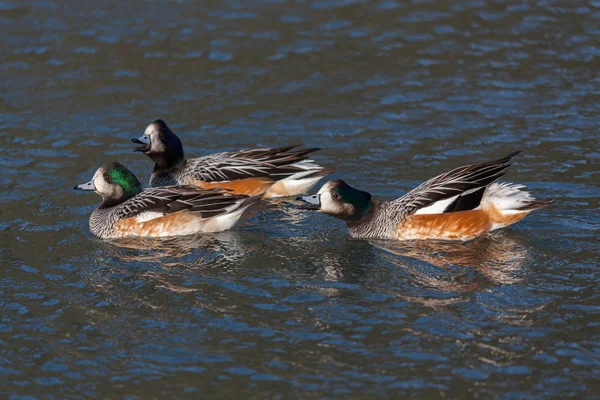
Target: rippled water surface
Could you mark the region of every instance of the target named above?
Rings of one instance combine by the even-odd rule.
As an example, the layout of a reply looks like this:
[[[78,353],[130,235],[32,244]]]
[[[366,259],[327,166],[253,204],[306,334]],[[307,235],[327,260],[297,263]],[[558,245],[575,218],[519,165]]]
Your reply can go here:
[[[288,1],[122,2],[1,0],[0,11],[0,396],[13,398],[353,398],[417,396],[421,398],[600,398],[599,195],[600,1],[359,1],[349,0]],[[164,118],[182,139],[189,156],[256,146],[274,146],[300,142],[324,148],[314,156],[320,164],[337,167],[334,176],[375,194],[391,198],[446,169],[523,150],[505,179],[526,184],[538,198],[556,198],[554,205],[491,237],[464,244],[374,242],[350,239],[342,221],[304,211],[288,201],[271,202],[234,230],[212,235],[164,240],[101,241],[88,234],[88,218],[100,197],[71,191],[72,185],[87,181],[100,164],[118,159],[147,183],[152,164],[128,142],[156,118]]]

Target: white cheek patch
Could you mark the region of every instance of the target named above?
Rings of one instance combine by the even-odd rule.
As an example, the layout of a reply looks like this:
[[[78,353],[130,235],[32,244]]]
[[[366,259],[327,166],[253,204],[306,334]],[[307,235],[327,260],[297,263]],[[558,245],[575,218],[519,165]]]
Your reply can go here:
[[[145,130],[144,135],[150,137],[152,133],[156,130],[156,127],[154,123],[153,123],[149,125],[148,126]]]
[[[103,175],[100,170],[97,170],[93,177],[93,181],[96,192],[101,193],[106,192],[108,188],[106,187],[108,186],[104,180]]]
[[[326,213],[334,213],[336,212],[338,208],[334,202],[333,200],[330,192],[327,192],[320,194],[320,210]]]

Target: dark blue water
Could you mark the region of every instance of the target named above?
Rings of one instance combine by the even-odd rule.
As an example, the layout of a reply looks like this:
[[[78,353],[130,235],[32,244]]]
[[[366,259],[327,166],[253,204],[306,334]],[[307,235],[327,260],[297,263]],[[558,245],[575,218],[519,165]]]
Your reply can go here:
[[[599,241],[600,153],[599,2],[362,1],[152,2],[79,2],[67,1],[0,1],[0,395],[13,399],[48,398],[372,398],[413,396],[421,398],[600,398]],[[506,230],[466,244],[396,243],[350,239],[342,221],[301,210],[287,201],[271,202],[234,230],[218,234],[162,240],[101,241],[88,234],[88,218],[100,197],[72,192],[72,185],[87,181],[100,164],[118,159],[147,183],[152,164],[128,142],[156,118],[164,118],[183,141],[189,156],[256,146],[273,146],[299,142],[324,148],[315,157],[319,164],[337,167],[333,176],[374,194],[393,198],[434,175],[466,163],[482,161],[523,149],[505,179],[524,184],[539,198],[555,198],[554,204]]]

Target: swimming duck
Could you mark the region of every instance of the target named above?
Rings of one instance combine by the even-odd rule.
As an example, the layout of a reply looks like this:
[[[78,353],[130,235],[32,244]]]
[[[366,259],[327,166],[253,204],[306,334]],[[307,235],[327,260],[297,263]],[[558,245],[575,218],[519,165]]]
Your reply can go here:
[[[264,198],[269,198],[298,195],[306,192],[322,178],[332,172],[332,169],[321,167],[308,158],[308,154],[319,150],[319,148],[300,148],[296,145],[274,148],[261,148],[219,153],[192,159],[185,159],[181,141],[169,128],[165,122],[159,119],[150,124],[141,137],[132,139],[134,143],[142,145],[134,150],[142,152],[156,162],[149,183],[150,187],[159,187],[173,185],[192,185],[207,189],[215,187],[230,189],[233,193],[251,195],[264,194]]]
[[[497,160],[464,166],[432,178],[398,199],[390,201],[376,201],[369,193],[353,188],[341,180],[334,180],[325,184],[316,195],[298,197],[308,204],[301,208],[315,209],[346,221],[352,237],[408,240],[413,239],[435,239],[467,241],[491,231],[508,226],[522,219],[532,211],[548,206],[553,200],[537,200],[527,192],[522,190],[525,186],[509,183],[496,183],[497,179],[502,176],[510,165],[509,161],[520,152],[516,152]]]
[[[92,212],[89,223],[90,229],[93,234],[102,238],[118,238],[128,236],[160,237],[167,236],[184,235],[202,232],[219,232],[233,227],[247,208],[258,201],[260,196],[237,195],[217,189],[206,190],[191,186],[174,186],[142,190],[142,186],[133,173],[117,162],[104,165],[96,171],[91,181],[75,186],[76,190],[94,191],[102,197],[102,203]]]

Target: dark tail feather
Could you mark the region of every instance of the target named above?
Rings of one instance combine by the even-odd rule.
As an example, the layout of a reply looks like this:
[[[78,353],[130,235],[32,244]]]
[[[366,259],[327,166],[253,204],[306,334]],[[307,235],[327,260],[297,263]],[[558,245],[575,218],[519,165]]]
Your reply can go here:
[[[554,200],[552,199],[542,199],[540,200],[533,200],[529,202],[523,206],[518,209],[521,211],[531,211],[544,208],[551,204]]]

